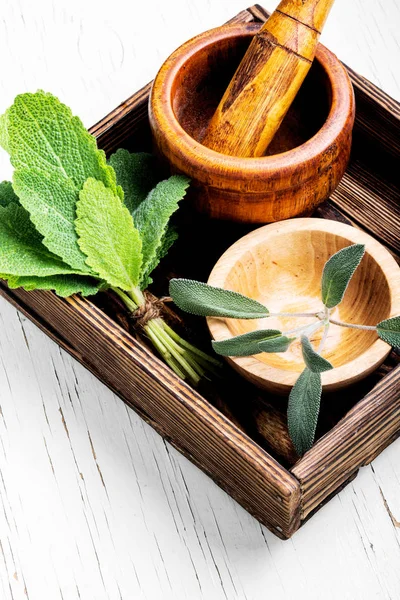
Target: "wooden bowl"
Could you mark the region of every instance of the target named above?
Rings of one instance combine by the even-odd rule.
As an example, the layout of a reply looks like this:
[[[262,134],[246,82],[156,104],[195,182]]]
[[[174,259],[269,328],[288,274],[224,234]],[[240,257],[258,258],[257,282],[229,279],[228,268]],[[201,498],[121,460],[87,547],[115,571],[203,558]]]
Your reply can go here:
[[[323,46],[319,45],[314,63],[296,99],[267,151],[268,156],[256,158],[242,158],[225,155],[212,150],[201,144],[208,124],[252,37],[262,24],[236,24],[211,30],[190,40],[173,53],[161,68],[153,84],[149,108],[150,123],[156,147],[170,164],[172,171],[186,173],[192,180],[190,194],[198,210],[212,217],[244,222],[265,223],[311,213],[314,208],[328,197],[337,186],[348,164],[354,118],[354,98],[352,85],[345,69],[339,60]]]
[[[348,225],[324,219],[300,218],[264,226],[243,237],[226,251],[215,265],[208,280],[209,284],[242,293],[265,304],[271,312],[317,312],[321,310],[321,276],[324,264],[332,254],[353,243],[365,244],[366,252],[350,283],[342,303],[332,311],[332,318],[354,324],[375,325],[383,319],[400,314],[400,269],[393,257],[381,244],[362,231]],[[322,374],[323,390],[330,391],[347,386],[367,376],[383,362],[392,349],[380,339],[375,332],[345,328],[331,324],[323,355],[335,368]],[[251,357],[227,358],[228,362],[243,376],[259,386],[275,393],[288,393],[304,367],[300,343],[297,339],[286,353],[272,354],[263,353]],[[290,330],[313,321],[309,319],[292,317],[278,318],[271,317],[257,320],[244,320],[207,318],[208,326],[214,340],[222,340],[257,329],[271,329]],[[322,335],[322,329],[311,337],[313,343],[318,343]]]

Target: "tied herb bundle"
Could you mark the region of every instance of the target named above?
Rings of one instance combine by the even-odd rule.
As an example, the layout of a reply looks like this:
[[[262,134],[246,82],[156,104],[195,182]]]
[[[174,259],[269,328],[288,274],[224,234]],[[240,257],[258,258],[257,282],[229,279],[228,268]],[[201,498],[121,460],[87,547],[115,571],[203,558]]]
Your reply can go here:
[[[288,408],[288,429],[295,448],[300,457],[313,445],[319,413],[322,389],[321,373],[333,369],[333,365],[321,355],[328,335],[330,325],[334,324],[339,326],[376,332],[379,337],[388,344],[396,348],[400,348],[400,316],[387,319],[374,326],[347,323],[333,319],[332,310],[340,304],[350,281],[365,252],[364,245],[356,244],[344,248],[329,258],[323,269],[321,285],[321,294],[323,305],[318,313],[272,313],[261,303],[235,292],[211,286],[200,282],[184,279],[171,279],[170,284],[170,295],[178,307],[187,312],[201,316],[247,319],[258,319],[268,317],[283,317],[288,316],[310,318],[311,323],[289,331],[271,330],[258,330],[225,340],[212,342],[214,350],[222,356],[251,356],[263,352],[273,353],[286,352],[295,339],[300,338],[302,352],[305,368],[297,380],[289,395]],[[323,327],[323,334],[317,349],[313,347],[312,336]]]
[[[174,176],[158,182],[153,156],[142,153],[136,154],[120,149],[107,160],[105,154],[77,117],[53,95],[39,91],[17,96],[13,104],[0,118],[0,144],[9,154],[14,171],[13,181],[0,183],[0,273],[11,288],[23,287],[27,290],[41,289],[53,290],[63,298],[77,293],[88,296],[110,288],[120,297],[131,313],[143,310],[147,302],[144,291],[151,282],[151,273],[176,239],[178,235],[169,222],[190,182],[185,176]],[[218,362],[184,340],[158,315],[142,323],[145,334],[170,367],[181,377],[195,384]]]

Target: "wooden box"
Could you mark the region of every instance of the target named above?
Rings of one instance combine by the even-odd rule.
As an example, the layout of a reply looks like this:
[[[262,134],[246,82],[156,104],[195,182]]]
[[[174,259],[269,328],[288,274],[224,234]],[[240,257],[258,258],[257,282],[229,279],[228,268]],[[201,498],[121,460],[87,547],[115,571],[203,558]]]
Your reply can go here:
[[[215,389],[209,386],[202,395],[183,382],[146,347],[112,318],[107,298],[99,296],[94,302],[77,296],[62,300],[51,292],[10,290],[1,282],[0,293],[115,392],[165,438],[205,472],[261,522],[279,537],[289,538],[311,514],[355,476],[359,468],[373,459],[400,434],[400,368],[393,352],[380,371],[349,391],[326,403],[317,441],[311,450],[292,467],[285,448],[284,408],[274,406],[274,401],[237,379],[235,374],[227,368],[224,379]],[[400,214],[399,193],[395,181],[400,155],[400,105],[370,83],[348,69],[355,88],[357,108],[352,159],[344,178],[329,202],[317,211],[317,216],[349,221],[371,233],[396,255],[400,254]],[[107,154],[121,147],[147,151],[151,146],[147,114],[149,84],[130,98],[91,129]],[[186,273],[178,259],[190,236],[183,237],[155,281],[156,293],[167,292],[166,269],[180,275],[194,277],[199,274],[205,279],[215,260],[226,246],[243,234],[239,227],[208,223],[209,228],[227,228],[226,235],[218,235],[219,242],[199,261],[198,272]],[[257,5],[235,16],[235,21],[265,20],[267,13]],[[238,425],[237,410],[247,414],[247,425]],[[263,429],[259,427],[260,416],[265,417]]]

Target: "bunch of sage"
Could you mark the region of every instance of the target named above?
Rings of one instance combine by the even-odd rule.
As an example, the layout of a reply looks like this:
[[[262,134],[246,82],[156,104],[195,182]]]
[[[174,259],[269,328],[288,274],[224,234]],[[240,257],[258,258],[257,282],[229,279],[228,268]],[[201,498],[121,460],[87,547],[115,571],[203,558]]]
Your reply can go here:
[[[49,93],[38,91],[17,96],[13,104],[0,118],[0,144],[9,154],[14,171],[12,182],[0,183],[0,273],[11,288],[54,290],[56,294],[65,297],[78,293],[89,296],[110,288],[117,294],[132,314],[145,304],[144,291],[151,282],[151,273],[176,239],[177,233],[169,222],[189,184],[187,177],[177,175],[163,181],[157,179],[153,156],[142,153],[136,154],[120,149],[107,160],[104,152],[97,147],[96,141],[70,109]],[[145,334],[170,367],[181,377],[195,384],[218,362],[181,338],[161,317],[151,319],[143,325]]]
[[[376,331],[377,335],[389,345],[400,348],[400,316],[383,320],[375,326],[347,323],[333,319],[332,310],[340,304],[350,281],[365,253],[365,245],[355,244],[344,248],[330,257],[323,269],[321,287],[322,307],[318,313],[291,313],[291,316],[308,317],[312,319],[312,323],[287,332],[276,330],[257,330],[225,340],[212,342],[215,352],[224,356],[249,356],[264,352],[274,353],[286,351],[295,339],[300,338],[305,368],[297,380],[290,393],[287,412],[289,433],[299,457],[303,455],[313,444],[319,414],[322,388],[321,373],[333,369],[333,365],[321,355],[328,335],[330,324],[369,331]],[[265,306],[257,301],[232,291],[215,287],[196,281],[184,279],[171,279],[170,284],[170,294],[176,305],[183,310],[196,315],[205,316],[245,319],[286,316],[279,313],[271,314]],[[310,337],[323,327],[324,332],[318,348],[314,349]]]

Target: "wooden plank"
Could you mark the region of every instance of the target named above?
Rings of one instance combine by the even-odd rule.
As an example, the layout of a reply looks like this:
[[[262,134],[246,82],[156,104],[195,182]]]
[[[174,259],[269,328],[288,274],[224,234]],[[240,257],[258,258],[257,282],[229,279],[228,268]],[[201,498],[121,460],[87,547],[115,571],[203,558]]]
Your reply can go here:
[[[292,472],[300,481],[302,492],[302,520],[340,486],[360,467],[370,463],[378,454],[400,435],[400,365],[389,374],[361,401],[342,419],[338,425],[316,443],[313,447],[293,468]]]
[[[57,336],[72,354],[150,423],[158,432],[188,457],[261,522],[281,538],[290,537],[300,524],[300,485],[293,476],[190,387],[178,378],[164,363],[159,360],[143,345],[127,333],[90,302],[77,296],[62,300],[50,292],[26,292],[21,289],[10,292],[3,283],[0,293],[6,297],[12,297],[15,305],[23,306],[26,315],[41,315],[35,319],[39,327],[45,330],[57,331]]]

